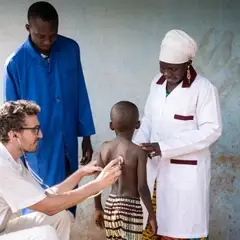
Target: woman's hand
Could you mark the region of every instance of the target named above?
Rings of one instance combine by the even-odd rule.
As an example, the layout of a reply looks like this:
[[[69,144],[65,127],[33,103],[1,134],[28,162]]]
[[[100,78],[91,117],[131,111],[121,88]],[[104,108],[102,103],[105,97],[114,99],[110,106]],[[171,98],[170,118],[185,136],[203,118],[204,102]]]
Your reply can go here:
[[[140,147],[148,153],[149,158],[155,157],[157,156],[161,156],[161,152],[160,147],[158,143],[143,143],[139,145]]]

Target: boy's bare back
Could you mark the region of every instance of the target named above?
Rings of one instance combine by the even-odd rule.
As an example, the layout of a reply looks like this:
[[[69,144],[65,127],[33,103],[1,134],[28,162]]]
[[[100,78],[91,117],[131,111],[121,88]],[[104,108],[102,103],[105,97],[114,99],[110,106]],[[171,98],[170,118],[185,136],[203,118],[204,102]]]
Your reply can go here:
[[[107,229],[106,234],[109,238],[114,235],[121,239],[125,238],[125,231],[121,236],[122,233],[116,229],[116,225],[125,230],[127,223],[120,221],[124,212],[124,219],[127,219],[131,227],[128,229],[135,229],[134,233],[128,231],[128,236],[130,233],[132,239],[138,239],[142,232],[141,226],[135,224],[136,212],[138,212],[138,222],[142,217],[142,210],[140,202],[140,197],[149,213],[149,222],[155,235],[157,228],[156,218],[155,216],[152,204],[151,197],[147,182],[146,168],[147,160],[147,153],[138,146],[131,142],[134,131],[140,127],[139,114],[136,104],[126,101],[122,101],[117,103],[112,107],[110,115],[111,119],[110,126],[111,130],[115,131],[117,137],[113,140],[103,144],[97,158],[97,164],[102,167],[106,166],[112,159],[122,156],[123,162],[121,167],[122,173],[118,181],[112,186],[112,190],[106,205],[106,213],[103,219],[103,209],[101,201],[101,195],[95,196],[95,219],[97,226],[102,227],[106,224]],[[129,211],[133,210],[134,214],[130,214],[126,213],[126,205],[128,205]]]
[[[122,165],[122,174],[119,179],[112,187],[112,192],[110,193],[121,196],[139,197],[139,182],[146,180],[146,175],[143,173],[146,172],[146,166],[147,156],[145,152],[141,148],[130,141],[125,139],[117,138],[111,141],[105,142],[102,146],[102,150],[101,148],[100,156],[103,166],[106,166],[111,160],[119,156],[123,157],[124,161]],[[141,177],[145,179],[141,180]]]

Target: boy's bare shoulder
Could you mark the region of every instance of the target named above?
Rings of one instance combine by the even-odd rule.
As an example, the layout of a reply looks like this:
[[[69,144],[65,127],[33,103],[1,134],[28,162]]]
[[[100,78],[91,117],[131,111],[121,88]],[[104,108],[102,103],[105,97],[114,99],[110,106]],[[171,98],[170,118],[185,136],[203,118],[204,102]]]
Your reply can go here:
[[[112,139],[111,141],[107,141],[103,142],[100,149],[100,153],[103,161],[106,163],[108,162],[109,153],[110,155],[114,147],[114,142]]]
[[[100,152],[101,154],[106,152],[108,150],[110,141],[106,141],[102,143],[100,148]]]
[[[112,141],[114,140],[109,140],[111,141],[106,141],[102,143],[101,147],[101,151],[105,151],[111,149],[111,147],[112,147],[114,142]]]
[[[106,141],[102,143],[101,148],[103,148],[107,146],[111,141]]]
[[[138,155],[138,156],[142,156],[142,157],[146,156],[147,158],[147,152],[143,150],[140,146],[135,144],[136,143],[132,143],[133,145],[133,147],[134,153]]]

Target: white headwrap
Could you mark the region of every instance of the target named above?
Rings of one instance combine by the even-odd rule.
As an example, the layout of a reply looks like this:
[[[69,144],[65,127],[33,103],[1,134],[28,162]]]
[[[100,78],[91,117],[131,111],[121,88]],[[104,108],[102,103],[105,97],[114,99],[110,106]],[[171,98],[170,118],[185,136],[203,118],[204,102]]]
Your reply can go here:
[[[162,43],[160,49],[159,59],[160,61],[172,64],[179,64],[187,62],[195,57],[197,50],[197,45],[195,41],[188,35],[184,32],[180,30],[172,30],[167,33],[162,41]]]

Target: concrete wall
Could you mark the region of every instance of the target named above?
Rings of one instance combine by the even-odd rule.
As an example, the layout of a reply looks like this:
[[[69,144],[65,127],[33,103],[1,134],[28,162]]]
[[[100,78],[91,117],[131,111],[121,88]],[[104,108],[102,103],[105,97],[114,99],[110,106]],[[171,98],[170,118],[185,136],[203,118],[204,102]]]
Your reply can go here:
[[[239,77],[240,73],[240,36],[239,13],[240,1],[236,0],[183,0],[95,0],[55,0],[51,2],[55,5],[60,15],[60,33],[71,37],[77,40],[81,46],[83,66],[91,101],[97,130],[97,134],[93,139],[96,150],[102,141],[112,137],[112,133],[108,130],[109,111],[112,105],[118,100],[127,99],[135,102],[142,111],[150,82],[158,70],[158,54],[160,41],[166,32],[173,28],[179,28],[185,30],[196,39],[200,46],[198,56],[195,62],[197,69],[214,83],[218,88],[221,95],[221,100],[224,131],[222,138],[212,149],[214,157],[213,162],[211,220],[211,240],[240,240],[240,192],[240,142],[239,137],[240,123],[239,119],[240,91]],[[0,9],[0,20],[1,24],[0,33],[0,66],[3,66],[5,59],[13,51],[25,40],[27,34],[24,28],[27,8],[34,1],[20,0],[1,0]],[[102,232],[97,231],[92,220],[93,215],[92,200],[80,205],[73,239],[104,239]],[[2,79],[2,71],[0,71],[0,79]]]

